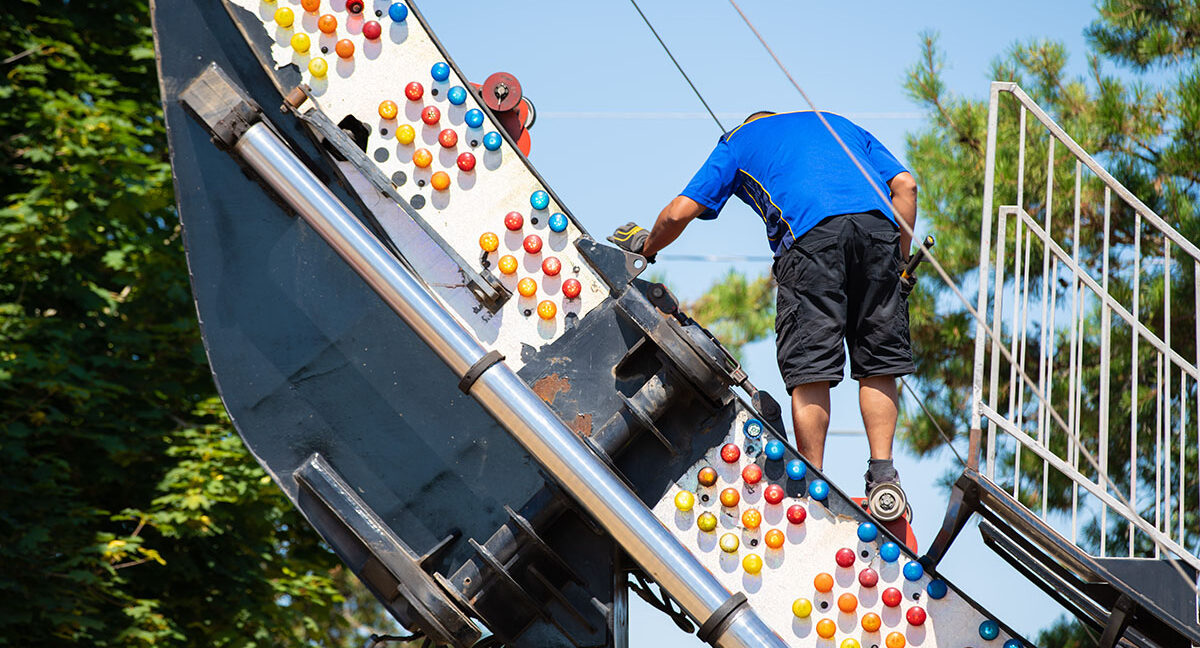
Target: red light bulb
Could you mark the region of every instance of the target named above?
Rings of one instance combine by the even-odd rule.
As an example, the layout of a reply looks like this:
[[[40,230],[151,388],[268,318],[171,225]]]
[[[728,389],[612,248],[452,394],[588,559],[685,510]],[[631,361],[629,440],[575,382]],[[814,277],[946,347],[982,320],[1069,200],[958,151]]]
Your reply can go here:
[[[562,286],[563,295],[571,299],[578,297],[581,291],[581,283],[574,278],[565,280]]]

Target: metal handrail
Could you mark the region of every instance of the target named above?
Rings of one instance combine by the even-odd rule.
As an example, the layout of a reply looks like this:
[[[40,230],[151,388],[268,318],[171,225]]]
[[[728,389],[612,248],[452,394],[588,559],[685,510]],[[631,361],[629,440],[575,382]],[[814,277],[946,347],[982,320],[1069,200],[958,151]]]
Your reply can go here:
[[[994,82],[990,93],[978,280],[979,285],[971,415],[973,439],[981,436],[986,422],[985,476],[993,481],[1011,478],[1013,496],[1039,508],[1043,520],[1053,517],[1048,502],[1051,473],[1070,479],[1069,529],[1064,535],[1080,545],[1080,522],[1094,522],[1100,530],[1098,547],[1081,547],[1109,556],[1110,513],[1128,524],[1127,556],[1146,554],[1139,537],[1152,541],[1155,558],[1166,551],[1200,570],[1200,559],[1184,545],[1200,535],[1194,520],[1188,521],[1186,502],[1200,503],[1200,456],[1189,468],[1188,439],[1194,449],[1200,434],[1200,291],[1194,288],[1195,304],[1179,304],[1181,293],[1172,300],[1172,266],[1191,260],[1196,288],[1200,288],[1200,250],[1113,177],[1014,82]],[[1015,200],[996,209],[997,145],[1001,93],[1016,98],[1019,110]],[[1130,335],[1130,356],[1128,437],[1113,437],[1112,402],[1112,337],[1114,329]],[[1046,138],[1046,181],[1041,224],[1026,210],[1027,115],[1045,130],[1037,134]],[[1082,260],[1081,220],[1085,175],[1103,183],[1103,239],[1090,241],[1094,264]],[[1056,146],[1063,146],[1074,160],[1073,220],[1067,225],[1054,220]],[[1142,275],[1149,267],[1152,281],[1162,280],[1162,327],[1141,319]],[[1171,339],[1173,300],[1177,313],[1192,312],[1197,358],[1186,359]],[[1132,211],[1133,250],[1113,247],[1113,197]],[[1139,421],[1139,369],[1153,366],[1155,420]],[[1129,447],[1127,487],[1118,488],[1109,469],[1112,451],[1127,440]],[[1143,261],[1143,237],[1162,244],[1161,265]],[[1041,462],[1040,483],[1022,471],[1022,449]],[[1132,300],[1124,302],[1109,289],[1113,279],[1125,279],[1133,290]],[[1117,278],[1110,260],[1114,251],[1133,261]],[[1012,474],[998,477],[1000,459],[1012,462]],[[1085,396],[1098,399],[1098,411],[1085,413]],[[1089,353],[1089,327],[1099,339],[1098,352]],[[1139,440],[1153,436],[1153,448],[1143,448]],[[1198,486],[1190,501],[1186,489],[1191,482]],[[1031,265],[1040,257],[1040,281]],[[1099,312],[1099,325],[1089,321],[1089,315]],[[1089,268],[1100,265],[1100,277],[1094,277]],[[989,325],[993,334],[989,345],[985,331]],[[1021,382],[1026,373],[1036,384]],[[1153,480],[1141,473],[1152,468]]]

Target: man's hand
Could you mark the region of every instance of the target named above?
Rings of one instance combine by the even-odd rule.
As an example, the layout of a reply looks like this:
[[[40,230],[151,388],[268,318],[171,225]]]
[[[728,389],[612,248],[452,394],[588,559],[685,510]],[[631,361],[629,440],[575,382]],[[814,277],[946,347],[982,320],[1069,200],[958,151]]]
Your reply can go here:
[[[650,263],[655,262],[656,255],[645,255],[643,250],[645,244],[651,233],[634,222],[630,222],[617,228],[613,235],[606,237],[608,241],[629,252],[645,256]]]

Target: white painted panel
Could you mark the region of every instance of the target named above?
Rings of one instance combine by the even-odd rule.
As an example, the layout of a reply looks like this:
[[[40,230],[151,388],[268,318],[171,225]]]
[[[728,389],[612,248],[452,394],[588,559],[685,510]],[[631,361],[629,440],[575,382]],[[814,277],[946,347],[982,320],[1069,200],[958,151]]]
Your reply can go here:
[[[465,286],[453,264],[396,204],[380,196],[350,164],[341,165],[348,179],[428,285],[485,346],[499,350],[513,369],[522,367],[521,352],[527,346],[536,350],[562,335],[568,312],[582,318],[605,299],[608,287],[579,257],[573,243],[582,235],[572,222],[563,233],[553,233],[546,224],[550,215],[565,210],[552,199],[548,209],[533,211],[529,200],[534,191],[545,189],[506,140],[498,151],[487,151],[482,145],[483,134],[501,129],[488,118],[480,128],[468,128],[463,119],[468,110],[480,107],[472,94],[461,107],[449,104],[446,91],[455,86],[469,87],[452,69],[448,81],[435,82],[429,72],[436,62],[447,62],[412,12],[402,24],[388,18],[389,1],[367,0],[365,12],[357,16],[345,11],[345,0],[322,0],[318,13],[305,12],[298,0],[227,0],[256,14],[274,43],[271,51],[278,66],[297,64],[322,111],[336,124],[349,114],[372,128],[366,152],[386,178],[402,171],[407,181],[395,189],[410,203],[418,195],[427,203],[418,211],[468,263],[480,264],[479,235],[491,231],[501,239],[499,251],[487,255],[493,272],[514,295],[495,315],[483,307]],[[500,275],[495,264],[504,253],[517,257],[520,269],[513,275]],[[559,258],[563,270],[556,278],[543,275],[540,264],[547,255]],[[327,13],[338,18],[337,33],[326,36],[317,29],[318,17]],[[330,68],[325,78],[314,78],[307,69],[312,57],[324,57]],[[581,281],[582,291],[576,300],[563,297],[560,285],[569,277]],[[529,299],[516,292],[517,281],[528,276],[538,283],[537,295]],[[308,33],[312,44],[307,53],[298,53],[289,45],[293,33]],[[401,145],[395,137],[398,126],[411,124],[418,133],[413,144]],[[362,36],[362,23],[375,19],[383,27],[381,38],[371,41]],[[525,235],[540,235],[544,247],[539,254],[527,254],[521,245]],[[439,170],[451,176],[451,187],[445,191],[433,191],[429,178]],[[504,216],[514,210],[526,219],[522,232],[505,230]],[[438,143],[438,134],[448,127],[458,132],[458,146],[447,150]],[[433,165],[421,170],[411,160],[417,148],[425,148],[433,154]],[[430,127],[420,120],[421,111],[432,104],[442,112],[440,123]],[[275,24],[274,13],[280,6],[292,9],[295,22],[287,28]],[[459,153],[470,151],[478,161],[472,172],[461,171],[455,164]],[[403,88],[414,80],[426,89],[422,101],[407,101]],[[339,39],[348,39],[356,45],[353,57],[340,60],[334,49]],[[378,114],[379,105],[389,99],[399,106],[398,119],[384,120]],[[541,320],[535,310],[543,299],[556,304],[557,314],[552,320]]]

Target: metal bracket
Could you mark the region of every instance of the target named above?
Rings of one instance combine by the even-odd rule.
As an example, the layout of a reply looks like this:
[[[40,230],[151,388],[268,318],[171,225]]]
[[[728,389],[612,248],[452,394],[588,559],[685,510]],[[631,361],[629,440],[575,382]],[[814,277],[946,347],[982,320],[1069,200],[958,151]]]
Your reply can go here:
[[[428,221],[397,192],[392,184],[358,146],[325,114],[307,86],[302,85],[297,88],[281,106],[284,111],[293,113],[317,132],[339,154],[359,170],[378,191],[400,206],[404,211],[458,267],[467,286],[480,302],[491,312],[497,312],[503,304],[511,298],[511,292],[487,269],[477,270],[454,249]],[[307,100],[296,103],[295,91],[302,92]],[[299,107],[310,103],[312,107],[302,111]]]
[[[646,268],[648,264],[644,257],[630,253],[613,246],[601,244],[585,236],[578,239],[574,244],[580,253],[604,279],[610,288],[610,292],[615,296],[624,291],[632,281],[638,277]]]
[[[652,433],[673,456],[678,455],[679,451],[663,433],[659,429],[651,418],[631,401],[631,400],[619,391],[615,393],[621,401],[625,409],[629,411],[641,426]]]

